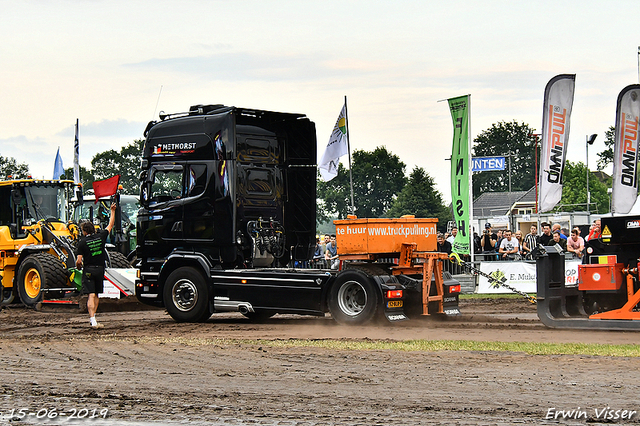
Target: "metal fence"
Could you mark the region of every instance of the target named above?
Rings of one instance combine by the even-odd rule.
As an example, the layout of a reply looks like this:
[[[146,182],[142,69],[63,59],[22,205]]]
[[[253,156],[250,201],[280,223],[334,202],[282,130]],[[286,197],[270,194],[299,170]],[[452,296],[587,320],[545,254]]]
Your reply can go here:
[[[478,275],[462,265],[445,260],[443,263],[443,271],[450,274],[462,284],[462,293],[475,293],[478,283]],[[480,254],[474,254],[474,261],[470,263],[470,256],[461,256],[462,260],[474,268],[480,269],[480,264],[484,262],[490,262],[502,260],[499,253],[484,253]],[[331,269],[331,261],[323,259],[318,259],[307,261],[295,261],[290,264],[291,267],[307,269]],[[378,262],[387,265],[398,265],[398,258],[387,258],[385,259],[379,259]],[[507,259],[516,263],[529,263],[533,262],[519,257],[516,259]],[[568,252],[564,254],[566,260],[578,259]]]

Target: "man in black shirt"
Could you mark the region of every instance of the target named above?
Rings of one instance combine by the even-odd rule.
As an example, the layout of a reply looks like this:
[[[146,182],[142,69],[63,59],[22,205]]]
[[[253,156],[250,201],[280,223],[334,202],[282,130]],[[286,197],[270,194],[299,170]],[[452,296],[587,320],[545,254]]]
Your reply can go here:
[[[481,243],[482,254],[495,253],[497,246],[496,246],[498,235],[492,232],[491,224],[487,222],[485,225],[485,229],[482,236],[480,241]],[[495,260],[495,256],[485,256],[484,260]]]
[[[97,232],[90,221],[82,223],[81,228],[83,236],[79,241],[77,251],[76,268],[83,269],[82,284],[82,294],[88,294],[87,307],[90,318],[90,323],[92,328],[103,328],[102,324],[97,323],[95,316],[99,302],[98,294],[103,292],[104,271],[106,260],[105,246],[107,238],[115,223],[115,215],[116,205],[115,203],[111,205],[109,223],[105,229]]]
[[[567,252],[567,240],[562,239],[561,236],[561,230],[557,230],[553,232],[553,234],[552,241],[548,244],[553,245],[558,245],[561,247],[563,252]]]
[[[545,222],[541,224],[541,225],[543,232],[543,233],[538,239],[538,243],[544,246],[549,246],[553,245],[553,236],[551,232],[551,225]]]
[[[442,233],[438,233],[437,236],[437,251],[449,254],[451,254],[452,248],[452,247],[449,241],[445,240],[444,236]]]

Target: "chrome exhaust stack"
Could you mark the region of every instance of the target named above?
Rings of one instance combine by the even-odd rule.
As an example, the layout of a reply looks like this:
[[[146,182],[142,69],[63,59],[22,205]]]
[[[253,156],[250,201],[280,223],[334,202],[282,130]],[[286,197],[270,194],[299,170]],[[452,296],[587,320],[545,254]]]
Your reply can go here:
[[[215,311],[220,312],[239,312],[244,315],[248,313],[253,313],[254,310],[251,304],[247,302],[237,301],[231,301],[225,298],[220,298],[216,297],[214,300],[214,307]]]

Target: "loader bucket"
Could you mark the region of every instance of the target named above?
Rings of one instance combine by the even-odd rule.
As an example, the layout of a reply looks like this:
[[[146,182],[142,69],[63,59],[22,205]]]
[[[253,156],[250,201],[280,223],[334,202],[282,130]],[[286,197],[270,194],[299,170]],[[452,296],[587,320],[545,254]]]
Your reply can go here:
[[[590,319],[584,309],[583,296],[577,285],[566,286],[564,272],[564,253],[557,251],[555,247],[549,246],[538,252],[536,264],[537,274],[537,311],[539,319],[549,328],[586,329],[627,330],[640,330],[640,321],[632,321],[597,319]]]

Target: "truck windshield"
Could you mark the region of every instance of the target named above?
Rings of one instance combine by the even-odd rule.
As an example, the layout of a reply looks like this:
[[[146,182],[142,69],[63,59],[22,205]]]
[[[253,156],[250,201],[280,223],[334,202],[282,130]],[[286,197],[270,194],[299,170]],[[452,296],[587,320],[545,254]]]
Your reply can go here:
[[[169,170],[157,169],[153,170],[152,179],[151,192],[149,199],[151,204],[169,201],[175,199],[181,198],[183,185],[183,171],[181,167],[178,169],[173,169]]]
[[[51,186],[30,186],[25,188],[25,193],[27,204],[27,217],[37,220],[44,219],[54,219],[64,221],[67,219],[67,207],[66,202],[65,189],[61,187]]]

